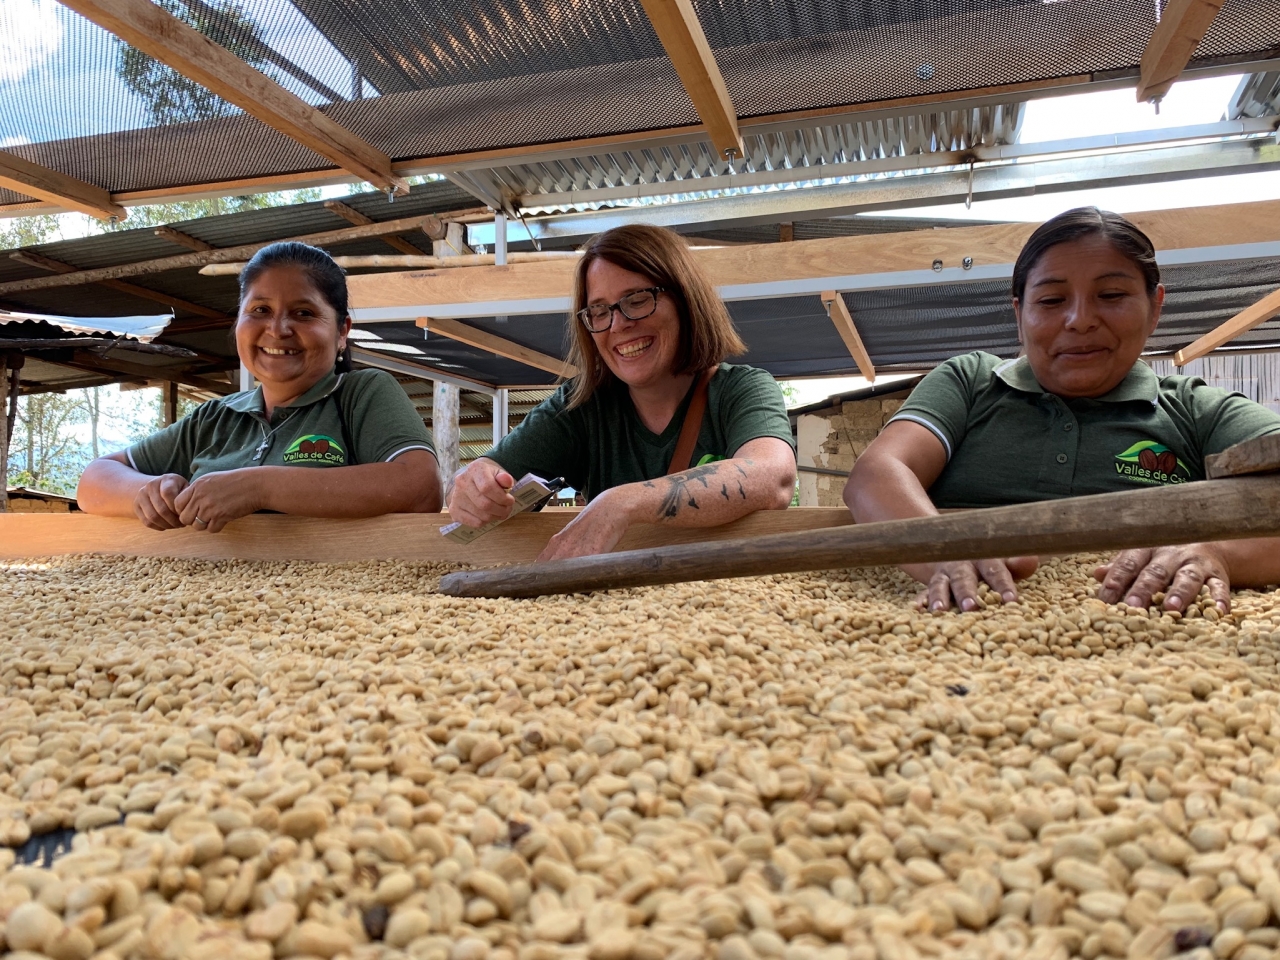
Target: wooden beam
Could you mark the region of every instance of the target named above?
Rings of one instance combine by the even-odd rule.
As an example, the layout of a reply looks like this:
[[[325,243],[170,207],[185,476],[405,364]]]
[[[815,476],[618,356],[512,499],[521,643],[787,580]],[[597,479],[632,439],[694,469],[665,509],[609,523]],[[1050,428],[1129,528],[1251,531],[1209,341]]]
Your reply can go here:
[[[552,373],[567,380],[578,375],[578,368],[569,362],[538,351],[455,320],[446,320],[439,317],[419,317],[417,323],[425,330],[492,354]]]
[[[395,514],[364,520],[332,520],[258,513],[230,523],[220,534],[204,534],[188,528],[159,532],[149,530],[134,519],[77,515],[8,514],[0,519],[0,560],[87,553],[112,555],[215,559],[345,561],[382,559],[421,562],[451,562],[485,565],[535,560],[550,538],[579,514],[578,508],[547,508],[540,512],[520,514],[467,546],[441,536],[438,529],[452,521],[448,514]],[[770,533],[815,530],[852,524],[847,508],[793,508],[783,511],[761,511],[715,528],[680,528],[643,524],[630,527],[617,549],[634,549],[665,544],[739,538]]]
[[[101,220],[121,220],[127,217],[125,209],[113,200],[109,192],[104,189],[28,161],[8,151],[0,151],[0,186],[83,213]]]
[[[343,169],[385,191],[404,194],[409,190],[407,182],[393,172],[389,157],[195,29],[149,0],[63,0],[64,5],[138,49],[163,63]]]
[[[36,278],[0,284],[1,295],[159,273],[171,270],[202,266],[206,264],[247,260],[260,249],[280,240],[270,240],[261,242],[93,269],[76,271],[52,277]],[[318,246],[329,246],[351,241],[378,237],[420,229],[433,239],[444,236],[445,226],[434,216],[418,216],[352,227],[284,239],[296,240]]]
[[[165,379],[188,385],[200,390],[224,396],[235,392],[235,387],[228,382],[214,380],[179,369],[135,363],[112,356],[108,359],[84,350],[75,350],[70,360],[41,360],[46,362],[81,370],[110,375],[117,375],[129,378],[143,378],[149,380]]]
[[[128,295],[160,303],[175,309],[180,309],[208,319],[215,319],[222,322],[230,322],[232,318],[216,310],[134,284],[116,280],[99,281],[100,285]],[[10,259],[60,275],[77,272],[77,268],[64,262],[30,251],[19,250],[10,253]]]
[[[717,151],[722,157],[731,154],[740,158],[745,154],[737,120],[737,113],[717,63],[690,0],[641,0],[650,21]]]
[[[1224,0],[1166,0],[1162,15],[1146,47],[1141,62],[1137,96],[1137,102],[1158,101],[1164,97],[1185,68],[1223,5]]]
[[[992,225],[832,238],[693,250],[693,255],[716,286],[930,269],[935,258],[954,266],[970,256],[975,266],[1012,264],[1037,223],[1009,223]],[[356,276],[347,279],[354,307],[418,307],[435,304],[559,298],[571,295],[575,263],[570,259],[492,267]],[[1159,251],[1280,240],[1280,200],[1135,213],[1129,218],[1147,233]]]
[[[161,226],[154,229],[154,234],[175,244],[197,252],[209,251],[216,248],[210,244],[186,233],[168,226]]]
[[[1280,314],[1280,288],[1245,309],[1177,352],[1174,357],[1175,364],[1181,366],[1204,356],[1233,339]]]
[[[543,370],[566,379],[576,376],[578,371],[575,366],[565,361],[457,321],[448,319],[423,317],[416,321],[417,325],[429,331],[478,349]]]
[[[163,412],[163,424],[167,426],[177,422],[178,394],[178,383],[173,381],[164,381],[162,388]]]
[[[829,291],[821,293],[821,298],[835,327],[850,353],[863,377],[870,383],[875,382],[875,370],[869,354],[864,345],[842,295],[836,291]]]
[[[336,215],[354,225],[366,225],[374,222],[371,218],[339,200],[329,200],[324,203],[325,207]],[[409,242],[398,237],[383,237],[383,242],[400,252],[409,255],[422,255],[422,251]]]

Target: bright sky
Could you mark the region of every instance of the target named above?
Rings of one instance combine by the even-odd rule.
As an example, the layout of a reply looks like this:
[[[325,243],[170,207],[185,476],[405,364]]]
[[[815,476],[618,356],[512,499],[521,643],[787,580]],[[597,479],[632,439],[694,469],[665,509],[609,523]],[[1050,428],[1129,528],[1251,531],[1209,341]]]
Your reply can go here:
[[[1163,129],[1215,122],[1225,119],[1226,109],[1240,82],[1240,75],[1176,83],[1161,105],[1158,116],[1151,105],[1138,103],[1132,88],[1031,101],[1026,108],[1019,142],[1036,143],[1132,131]],[[976,202],[969,211],[962,203],[872,213],[867,216],[943,217],[964,220],[1044,221],[1074,206],[1094,205],[1122,213],[1173,208],[1280,199],[1280,171],[1118,187]]]

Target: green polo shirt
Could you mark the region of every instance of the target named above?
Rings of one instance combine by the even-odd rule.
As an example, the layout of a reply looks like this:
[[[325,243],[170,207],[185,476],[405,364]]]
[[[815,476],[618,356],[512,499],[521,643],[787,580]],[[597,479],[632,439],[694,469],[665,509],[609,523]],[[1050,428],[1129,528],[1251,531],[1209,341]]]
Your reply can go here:
[[[329,467],[389,461],[411,449],[435,453],[428,431],[406,394],[391,375],[379,370],[361,370],[342,374],[329,373],[293,403],[275,408],[269,420],[266,416],[261,387],[206,402],[184,418],[131,446],[125,451],[133,468],[152,477],[173,472],[191,481],[205,474],[261,465],[282,466]]]
[[[552,397],[535,407],[520,425],[487,454],[517,479],[529,472],[549,480],[559,476],[590,499],[615,486],[661,477],[667,472],[693,392],[692,386],[665,430],[656,435],[646,427],[635,410],[626,385],[615,380],[603,385],[584,405],[570,410],[567,405],[573,383],[562,385]],[[707,406],[690,465],[698,465],[732,457],[746,442],[763,437],[777,437],[794,447],[784,399],[776,381],[765,371],[747,366],[722,363],[709,385]]]
[[[1242,396],[1206,385],[1202,379],[1184,376],[1159,377],[1140,360],[1117,387],[1098,399],[1064,399],[1046,391],[1036,379],[1026,359],[1003,360],[983,351],[950,359],[927,375],[892,419],[916,422],[936,435],[947,452],[947,465],[928,493],[938,508],[984,507],[1118,491],[1204,479],[1204,458],[1236,443],[1280,431],[1280,416]]]

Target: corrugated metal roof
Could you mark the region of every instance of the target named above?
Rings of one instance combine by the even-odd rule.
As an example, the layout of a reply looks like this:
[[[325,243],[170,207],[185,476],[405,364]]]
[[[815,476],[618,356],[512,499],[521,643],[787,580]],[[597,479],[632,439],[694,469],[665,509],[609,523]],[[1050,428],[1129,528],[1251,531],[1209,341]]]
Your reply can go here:
[[[161,334],[171,319],[171,315],[157,316],[134,316],[103,318],[82,317],[76,318],[37,314],[9,312],[0,309],[0,325],[7,325],[33,322],[50,324],[70,333],[78,334],[99,333],[109,333],[117,336],[130,337],[143,342],[149,342]]]

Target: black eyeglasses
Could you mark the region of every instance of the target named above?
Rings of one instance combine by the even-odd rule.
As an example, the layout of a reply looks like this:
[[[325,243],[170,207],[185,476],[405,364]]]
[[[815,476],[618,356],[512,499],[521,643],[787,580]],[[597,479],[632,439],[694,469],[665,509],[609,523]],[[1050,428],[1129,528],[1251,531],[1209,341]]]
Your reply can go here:
[[[616,309],[626,318],[634,321],[646,318],[655,312],[659,293],[664,292],[664,288],[653,287],[630,293],[611,305],[593,304],[577,312],[577,316],[589,332],[595,333],[604,332],[611,327],[613,320],[613,313]]]

